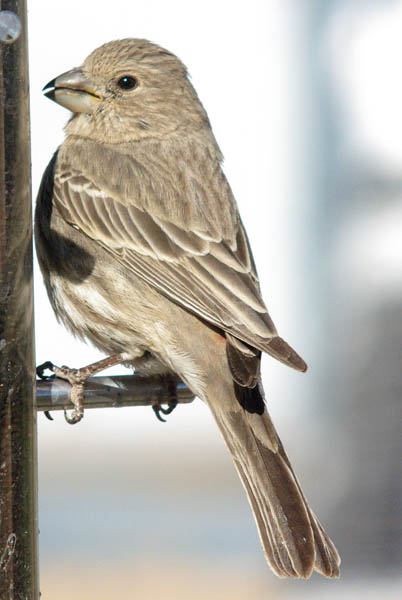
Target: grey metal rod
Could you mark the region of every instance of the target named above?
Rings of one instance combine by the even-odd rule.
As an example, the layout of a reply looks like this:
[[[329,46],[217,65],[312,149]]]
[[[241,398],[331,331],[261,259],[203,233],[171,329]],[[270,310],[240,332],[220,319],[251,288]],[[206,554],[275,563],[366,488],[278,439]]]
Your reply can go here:
[[[33,333],[32,252],[32,230],[30,180],[30,144],[26,10],[26,0],[0,0],[0,13],[0,595],[1,599],[35,600],[39,599],[37,535],[37,473],[34,351]]]
[[[166,404],[171,398],[171,391],[162,377],[142,377],[138,375],[125,375],[123,376],[101,376],[89,378],[85,385],[84,408],[122,407],[127,406],[150,406],[157,403]],[[70,399],[71,386],[68,382],[58,378],[37,382],[37,411],[70,410],[72,406]],[[190,403],[194,398],[194,394],[180,381],[176,386],[177,403]]]

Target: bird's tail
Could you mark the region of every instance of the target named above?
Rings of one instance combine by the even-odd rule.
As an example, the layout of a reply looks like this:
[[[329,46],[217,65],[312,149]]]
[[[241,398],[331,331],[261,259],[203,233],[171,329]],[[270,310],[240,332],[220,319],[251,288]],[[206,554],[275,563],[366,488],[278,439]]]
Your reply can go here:
[[[233,392],[228,394],[229,389],[225,388],[224,398],[214,390],[209,389],[208,402],[218,426],[233,457],[237,469],[245,488],[254,514],[262,544],[268,563],[279,577],[308,578],[314,570],[327,577],[339,577],[340,558],[335,547],[309,506],[305,498],[264,404],[262,387],[260,383],[254,388],[243,388],[234,383]]]

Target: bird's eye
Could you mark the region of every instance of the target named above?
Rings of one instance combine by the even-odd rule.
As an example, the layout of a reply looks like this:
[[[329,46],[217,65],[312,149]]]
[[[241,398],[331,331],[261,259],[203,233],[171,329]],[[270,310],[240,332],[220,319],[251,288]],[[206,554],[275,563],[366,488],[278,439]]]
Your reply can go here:
[[[126,76],[121,77],[117,82],[118,87],[123,90],[128,91],[133,89],[137,87],[138,84],[137,79],[129,75],[124,75]]]

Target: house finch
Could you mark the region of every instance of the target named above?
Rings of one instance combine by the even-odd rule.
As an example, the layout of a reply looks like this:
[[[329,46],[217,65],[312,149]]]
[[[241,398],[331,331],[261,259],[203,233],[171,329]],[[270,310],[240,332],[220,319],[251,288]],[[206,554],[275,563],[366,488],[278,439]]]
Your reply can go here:
[[[308,578],[314,570],[328,577],[338,577],[340,560],[337,551],[307,503],[266,409],[260,375],[261,351],[300,371],[306,371],[306,363],[277,333],[261,295],[253,258],[231,189],[221,169],[222,156],[213,135],[208,118],[187,76],[186,68],[173,54],[145,40],[128,39],[109,43],[95,50],[81,66],[58,77],[45,86],[46,95],[74,113],[66,127],[66,138],[49,163],[42,180],[37,203],[35,223],[37,253],[51,303],[58,318],[79,337],[90,341],[110,357],[91,368],[77,371],[57,370],[76,386],[76,408],[69,420],[76,423],[82,416],[82,391],[86,376],[109,364],[129,363],[142,374],[169,373],[182,379],[196,395],[208,404],[231,454],[250,501],[268,563],[277,575]]]

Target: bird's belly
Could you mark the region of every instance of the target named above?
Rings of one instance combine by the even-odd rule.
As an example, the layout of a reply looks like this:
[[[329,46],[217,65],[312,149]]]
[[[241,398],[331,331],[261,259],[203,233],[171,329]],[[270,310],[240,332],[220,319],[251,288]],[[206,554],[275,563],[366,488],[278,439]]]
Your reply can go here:
[[[77,337],[88,340],[104,353],[111,354],[125,352],[130,352],[130,348],[137,348],[143,346],[145,352],[147,344],[145,340],[143,323],[140,322],[140,327],[136,326],[143,311],[134,288],[130,286],[129,292],[126,285],[122,290],[122,282],[115,277],[111,288],[110,279],[105,286],[100,284],[101,278],[90,278],[78,283],[72,282],[63,277],[53,275],[48,282],[48,294],[57,318]]]

